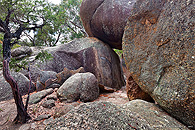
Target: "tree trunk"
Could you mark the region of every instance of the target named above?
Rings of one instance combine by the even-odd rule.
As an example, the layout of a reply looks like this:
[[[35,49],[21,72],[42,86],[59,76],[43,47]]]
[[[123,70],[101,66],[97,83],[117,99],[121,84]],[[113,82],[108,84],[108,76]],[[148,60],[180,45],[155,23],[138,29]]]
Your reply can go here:
[[[28,119],[29,121],[30,117],[24,107],[24,104],[23,103],[21,94],[20,94],[18,86],[16,82],[10,74],[9,69],[9,62],[11,55],[11,47],[10,47],[11,45],[9,36],[6,37],[6,35],[4,36],[3,47],[3,75],[5,79],[10,85],[11,86],[13,95],[15,100],[15,103],[17,107],[17,115],[15,119],[14,118],[14,123],[25,123]]]

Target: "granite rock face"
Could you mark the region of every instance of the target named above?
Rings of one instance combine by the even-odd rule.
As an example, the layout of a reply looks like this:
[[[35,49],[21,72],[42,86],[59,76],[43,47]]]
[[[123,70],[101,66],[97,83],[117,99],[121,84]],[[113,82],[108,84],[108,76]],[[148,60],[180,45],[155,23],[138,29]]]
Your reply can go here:
[[[150,95],[142,90],[137,83],[133,80],[132,76],[129,75],[127,78],[126,82],[126,86],[127,96],[129,100],[129,101],[137,99],[141,99],[149,102],[154,102],[154,101]]]
[[[51,123],[47,125],[45,129],[47,130],[54,129],[79,129],[112,130],[119,129],[124,130],[147,129],[147,130],[164,129],[171,129],[169,130],[179,129],[184,130],[182,129],[188,130],[188,128],[180,123],[175,119],[171,117],[156,105],[142,100],[134,100],[126,104],[119,106],[112,104],[114,103],[106,102],[93,102],[82,104],[79,106],[71,110],[63,116],[59,118],[57,118]]]
[[[0,101],[12,99],[13,97],[13,95],[11,87],[4,78],[3,76],[3,72],[1,70],[0,72]],[[11,72],[11,74],[16,81],[18,85],[20,93],[22,94],[20,95],[24,95],[28,93],[28,91],[30,83],[29,79],[21,73],[17,72]],[[35,90],[35,85],[33,84],[31,84],[31,88],[30,92],[36,91]]]
[[[125,24],[126,26],[126,21],[129,16],[131,10],[136,0],[83,0],[80,9],[80,16],[86,31],[90,37],[96,37],[108,44],[113,48],[122,49],[122,38],[124,30]]]
[[[57,73],[53,71],[41,71],[41,72],[38,78],[37,79],[36,87],[36,91],[40,91],[49,87],[52,83],[52,81],[50,84],[50,81],[56,79],[57,77],[56,78]]]
[[[126,64],[133,78],[144,91],[151,95],[156,102],[165,110],[174,117],[190,127],[195,127],[195,79],[195,9],[194,11],[195,1],[191,0],[188,1],[184,0],[171,1],[161,0],[138,0],[135,5],[131,13],[126,26],[123,39],[123,51]]]
[[[56,82],[61,85],[65,82],[68,78],[77,73],[84,73],[85,71],[83,67],[81,67],[76,70],[70,70],[66,68],[64,68],[64,70],[56,75],[57,79],[57,81]]]
[[[92,101],[99,97],[99,88],[96,77],[91,73],[87,72],[88,73],[77,73],[66,80],[62,86],[57,90],[57,95],[61,102],[62,101],[69,102],[73,102],[79,100],[79,99],[84,102]]]
[[[16,48],[11,51],[11,56],[15,58],[16,59],[21,59],[27,56],[30,56],[31,52],[32,54],[32,49],[30,47],[26,46],[23,46]]]
[[[38,92],[31,95],[30,96],[29,100],[29,104],[37,104],[39,102],[48,95],[51,95],[49,94],[53,93],[53,89],[51,88],[47,89],[46,89]]]
[[[125,85],[123,74],[121,67],[119,58],[117,54],[106,44],[99,40],[95,38],[79,38],[81,39],[76,39],[71,42],[46,49],[48,52],[52,54],[53,58],[52,60],[40,64],[37,62],[34,64],[39,64],[39,68],[42,70],[49,71],[53,71],[58,73],[63,71],[65,67],[66,68],[70,70],[75,70],[75,71],[81,67],[83,67],[85,71],[86,72],[90,72],[94,74],[98,80],[98,83],[104,86],[111,87],[109,88],[119,89],[123,86]]]

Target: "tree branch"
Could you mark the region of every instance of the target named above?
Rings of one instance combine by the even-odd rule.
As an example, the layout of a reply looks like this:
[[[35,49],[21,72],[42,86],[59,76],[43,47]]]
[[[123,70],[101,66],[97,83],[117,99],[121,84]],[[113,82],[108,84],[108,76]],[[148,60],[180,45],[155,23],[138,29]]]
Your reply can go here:
[[[12,34],[12,38],[15,38],[20,39],[20,36],[25,29],[21,24],[20,26],[15,33]]]
[[[34,24],[34,27],[30,27],[23,29],[26,30],[34,30],[38,28],[41,28],[47,23],[43,22],[44,23],[40,25]]]
[[[13,9],[11,10],[8,9],[8,13],[5,19],[6,24],[8,27],[9,23],[10,17],[12,13],[14,10]]]
[[[57,38],[57,39],[54,44],[55,46],[59,40],[61,33],[60,31]]]
[[[83,32],[83,28],[71,21],[69,22],[71,23],[75,26],[79,28],[81,32],[85,34],[86,37],[87,35],[87,34],[84,30]]]
[[[34,41],[32,36],[28,35],[24,30],[24,34],[26,34],[24,36],[28,37],[31,42],[33,42]]]
[[[21,25],[25,23],[30,23],[30,20],[28,18],[26,22],[18,19],[16,15],[14,16],[15,18],[13,21],[16,23]]]
[[[5,32],[5,31],[1,26],[0,28],[0,32],[6,33]]]
[[[66,24],[73,32],[77,33],[70,25]]]
[[[0,27],[4,28],[2,27],[4,27],[4,23],[1,19],[0,17]]]
[[[4,33],[10,33],[10,31],[8,27],[7,25],[6,27],[5,21],[4,23],[0,17],[0,26],[4,31]]]
[[[0,27],[3,29],[5,29],[5,27],[4,23],[0,17]]]

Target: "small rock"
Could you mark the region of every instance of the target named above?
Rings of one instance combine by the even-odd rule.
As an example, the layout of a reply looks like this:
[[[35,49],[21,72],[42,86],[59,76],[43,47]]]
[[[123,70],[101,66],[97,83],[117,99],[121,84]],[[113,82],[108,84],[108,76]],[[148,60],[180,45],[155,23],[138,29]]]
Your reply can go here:
[[[57,73],[53,71],[42,71],[39,76],[37,80],[36,89],[38,91],[42,90],[46,88],[48,88],[48,86],[52,85],[52,80],[57,78],[56,75]]]
[[[35,104],[39,102],[45,97],[50,94],[53,93],[53,89],[51,88],[49,89],[43,90],[38,92],[31,95],[30,96],[29,100],[29,104]]]
[[[17,57],[21,55],[26,55],[26,56],[31,54],[32,53],[32,49],[30,47],[26,46],[23,46],[16,48],[11,51],[12,58],[13,57]]]
[[[74,106],[70,105],[65,105],[61,107],[55,109],[54,116],[54,118],[58,118],[64,115],[70,111],[70,110],[74,108]]]
[[[55,101],[50,99],[51,100],[45,100],[47,101],[43,102],[42,106],[46,108],[50,108],[49,109],[55,106]]]
[[[51,88],[56,89],[54,88],[59,88],[60,86],[61,85],[55,83],[53,84],[52,84],[46,87],[46,89]]]
[[[51,118],[44,120],[43,123],[45,125],[47,125],[53,122],[54,120],[54,118],[52,116]]]
[[[76,70],[69,70],[68,68],[64,68],[64,70],[56,75],[57,77],[57,83],[62,85],[68,78],[77,73],[84,73],[85,71],[83,67],[81,67]]]
[[[35,121],[39,121],[45,119],[47,119],[51,117],[51,115],[40,115],[35,119],[33,120]]]
[[[32,123],[31,126],[32,129],[35,129],[37,125],[34,123]]]
[[[55,87],[54,92],[57,92],[58,88],[56,88]]]
[[[94,74],[88,72],[86,73],[77,73],[66,80],[62,86],[58,89],[57,94],[57,95],[61,102],[62,101],[69,102],[73,102],[79,100],[79,99],[84,102],[91,101],[95,100],[99,95],[99,88],[98,86],[96,76],[95,78]]]
[[[18,129],[21,130],[30,130],[31,126],[31,124],[24,124]]]
[[[55,100],[56,101],[57,100],[57,96],[55,95],[49,95],[48,97],[47,95],[47,100]]]

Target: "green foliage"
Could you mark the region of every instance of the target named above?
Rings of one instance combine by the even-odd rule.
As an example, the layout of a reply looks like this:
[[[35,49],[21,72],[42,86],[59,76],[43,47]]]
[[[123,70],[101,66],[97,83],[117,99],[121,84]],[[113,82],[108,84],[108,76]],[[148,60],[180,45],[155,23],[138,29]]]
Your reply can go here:
[[[17,48],[22,46],[18,44],[14,44],[12,48],[12,49],[16,49]]]
[[[45,21],[46,25],[39,29],[24,32],[23,37],[20,43],[25,43],[25,45],[27,44],[31,46],[54,46],[57,44],[67,42],[75,38],[80,38],[85,36],[86,35],[79,16],[79,8],[82,1],[80,0],[62,0],[60,4],[58,5],[53,4],[49,3],[45,0],[1,0],[0,3],[0,10],[1,12],[0,19],[4,20],[7,16],[8,10],[13,10],[13,11],[10,17],[10,25],[12,29],[12,30],[16,30],[19,26],[22,20],[23,21],[22,23],[24,27],[29,27],[36,24],[41,23]],[[27,39],[30,40],[30,45],[29,42],[22,42]],[[20,23],[15,21],[20,20]]]
[[[123,50],[115,49],[114,50],[121,59],[123,52]]]
[[[45,50],[41,50],[43,51],[39,52],[35,58],[35,60],[40,60],[42,62],[46,62],[47,60],[51,60],[53,58],[52,55]]]
[[[53,46],[60,42],[60,43],[69,42],[67,41],[72,40],[75,38],[80,38],[85,36],[84,28],[83,28],[79,15],[79,7],[81,3],[81,0],[63,0],[60,5],[58,5],[50,4],[49,8],[47,11],[47,15],[45,15],[45,18],[49,21],[46,26],[45,26],[41,29],[37,30],[39,31],[34,32],[35,41],[36,45]]]

